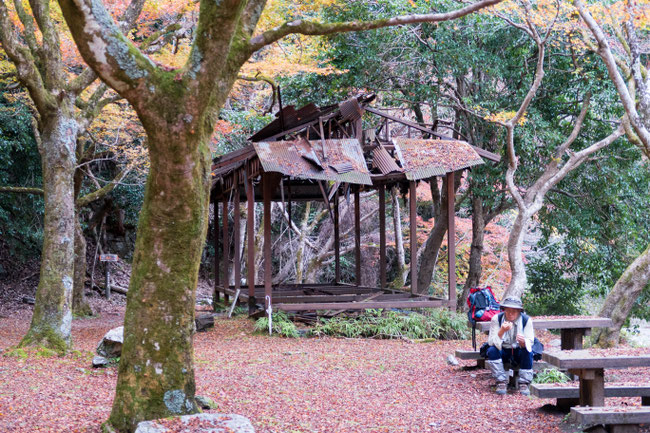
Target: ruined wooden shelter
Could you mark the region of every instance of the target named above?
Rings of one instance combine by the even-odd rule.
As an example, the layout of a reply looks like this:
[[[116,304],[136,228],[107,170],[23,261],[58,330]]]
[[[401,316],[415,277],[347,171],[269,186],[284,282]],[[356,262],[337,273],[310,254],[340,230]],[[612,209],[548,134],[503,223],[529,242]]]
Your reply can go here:
[[[234,202],[234,233],[240,233],[240,203],[246,200],[248,215],[254,215],[254,202],[263,202],[264,258],[264,285],[255,285],[255,245],[253,236],[247,236],[247,276],[244,288],[241,276],[242,263],[238,253],[233,259],[235,285],[220,282],[219,271],[215,272],[215,296],[239,296],[239,300],[247,302],[251,313],[259,309],[292,311],[359,310],[370,308],[391,308],[456,307],[455,242],[448,242],[449,284],[447,299],[419,294],[417,286],[417,260],[410,260],[411,286],[409,290],[393,290],[386,287],[386,225],[385,196],[386,188],[398,184],[409,190],[410,251],[417,251],[416,222],[416,182],[443,176],[448,177],[449,219],[448,233],[454,235],[454,177],[456,173],[484,162],[482,158],[498,162],[499,156],[458,140],[441,137],[430,129],[370,107],[373,96],[360,96],[338,104],[319,108],[312,103],[297,110],[291,105],[281,109],[276,119],[251,137],[248,146],[215,159],[213,165],[213,185],[211,199],[214,205],[215,270],[222,268],[226,282],[230,264],[229,252],[228,203]],[[291,214],[291,203],[306,200],[321,201],[327,203],[334,226],[335,280],[326,284],[272,284],[271,235],[271,201],[283,201]],[[361,287],[360,191],[377,190],[379,199],[379,246],[379,287]],[[356,285],[341,283],[339,204],[341,197],[354,196]],[[363,113],[380,117],[379,128],[364,130],[362,124]],[[254,233],[254,218],[247,218],[247,233]],[[240,236],[233,236],[234,251],[240,251]],[[228,247],[219,249],[219,238]]]

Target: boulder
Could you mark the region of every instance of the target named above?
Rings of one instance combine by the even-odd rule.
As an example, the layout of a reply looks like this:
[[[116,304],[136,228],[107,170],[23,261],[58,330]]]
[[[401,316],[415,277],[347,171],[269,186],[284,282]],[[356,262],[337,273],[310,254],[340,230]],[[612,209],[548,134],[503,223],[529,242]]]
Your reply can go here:
[[[195,400],[197,404],[201,409],[206,410],[213,409],[217,409],[217,405],[213,400],[208,397],[202,396],[197,396],[199,395],[195,396]]]
[[[97,354],[103,357],[108,358],[114,358],[120,356],[123,342],[123,326],[122,326],[109,330],[105,335],[100,342],[96,350]]]
[[[193,433],[222,433],[226,432],[239,433],[254,433],[254,429],[250,421],[246,418],[240,415],[232,414],[204,414],[189,415],[161,420],[157,420],[140,422],[137,427],[134,433],[171,433],[175,431],[186,431],[183,429],[189,427]]]
[[[459,363],[455,356],[451,354],[447,356],[447,363],[452,366],[456,366],[460,364]]]
[[[105,367],[109,365],[110,364],[110,360],[102,356],[97,355],[93,358],[92,362],[92,366],[95,368]]]

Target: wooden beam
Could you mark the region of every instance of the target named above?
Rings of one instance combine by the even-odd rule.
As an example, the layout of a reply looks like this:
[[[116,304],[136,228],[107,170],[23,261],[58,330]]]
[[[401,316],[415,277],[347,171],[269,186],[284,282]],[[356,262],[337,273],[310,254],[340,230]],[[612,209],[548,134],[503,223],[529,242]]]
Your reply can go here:
[[[357,302],[321,303],[299,304],[291,304],[279,303],[274,305],[274,309],[285,311],[304,311],[327,310],[359,310],[383,308],[398,308],[402,309],[417,308],[434,308],[444,306],[447,301],[437,300],[426,300],[424,301],[397,301]]]
[[[248,302],[249,314],[253,313],[256,307],[255,290],[255,206],[255,201],[253,180],[249,170],[246,175],[245,183],[246,187],[247,203],[247,278],[249,297]]]
[[[361,239],[360,216],[360,188],[357,186],[355,186],[354,193],[354,201],[355,205],[354,212],[354,217],[355,245],[355,265],[356,285],[359,286],[361,285]]]
[[[410,181],[409,186],[409,215],[410,255],[411,279],[411,293],[418,294],[417,279],[417,226],[416,222],[417,210],[416,183],[415,181]]]
[[[223,238],[222,242],[223,246],[223,269],[224,285],[229,285],[229,240],[228,217],[228,199],[225,197],[222,203],[223,209],[223,217],[222,215],[223,223],[222,225],[223,229]],[[226,303],[229,301],[229,295],[226,293],[224,293],[224,299]]]
[[[380,288],[384,288],[386,285],[386,218],[385,195],[385,185],[381,184],[378,188],[379,202],[379,220],[380,242],[379,260],[380,272]]]
[[[220,293],[217,289],[220,285],[220,263],[219,240],[220,235],[219,230],[219,201],[216,199],[213,203],[213,210],[214,214],[213,225],[213,239],[215,256],[214,257],[214,284],[213,305],[220,301]]]
[[[338,189],[335,194],[334,213],[334,239],[335,261],[335,282],[337,285],[340,281],[341,276],[340,259],[340,231],[339,202],[339,194]]]
[[[241,290],[241,253],[240,255],[241,247],[241,213],[240,204],[239,183],[237,182],[234,188],[234,223],[233,227],[234,237],[234,285],[236,290]],[[238,175],[235,180],[238,181]]]
[[[448,240],[448,282],[449,304],[450,310],[455,311],[457,302],[456,285],[456,250],[455,245],[456,241],[455,230],[455,201],[454,172],[447,173],[447,196],[448,218],[448,228],[447,232]]]
[[[263,211],[264,247],[264,279],[265,309],[267,311],[272,302],[272,278],[271,274],[272,270],[271,261],[271,197],[272,193],[271,182],[271,177],[268,173],[264,173],[262,181],[263,187]]]

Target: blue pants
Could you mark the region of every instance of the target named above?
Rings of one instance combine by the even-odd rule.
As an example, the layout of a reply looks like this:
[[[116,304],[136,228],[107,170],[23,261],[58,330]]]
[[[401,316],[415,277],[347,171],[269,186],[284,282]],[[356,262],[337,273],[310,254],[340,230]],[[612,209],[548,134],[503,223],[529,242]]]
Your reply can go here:
[[[502,359],[504,363],[508,363],[516,365],[521,369],[532,369],[533,361],[533,356],[532,352],[528,352],[525,348],[518,347],[513,349],[505,348],[501,351],[494,346],[490,346],[487,351],[488,360],[494,361],[500,359]]]

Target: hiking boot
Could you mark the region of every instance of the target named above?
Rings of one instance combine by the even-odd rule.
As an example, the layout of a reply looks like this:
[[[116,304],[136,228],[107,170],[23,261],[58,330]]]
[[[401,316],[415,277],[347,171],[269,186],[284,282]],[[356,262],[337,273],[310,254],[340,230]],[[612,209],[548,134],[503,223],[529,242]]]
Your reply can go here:
[[[507,392],[507,387],[506,382],[497,382],[496,389],[496,394],[503,395],[505,395]]]
[[[525,396],[529,396],[530,395],[529,384],[525,383],[519,383],[518,386],[519,393]]]

